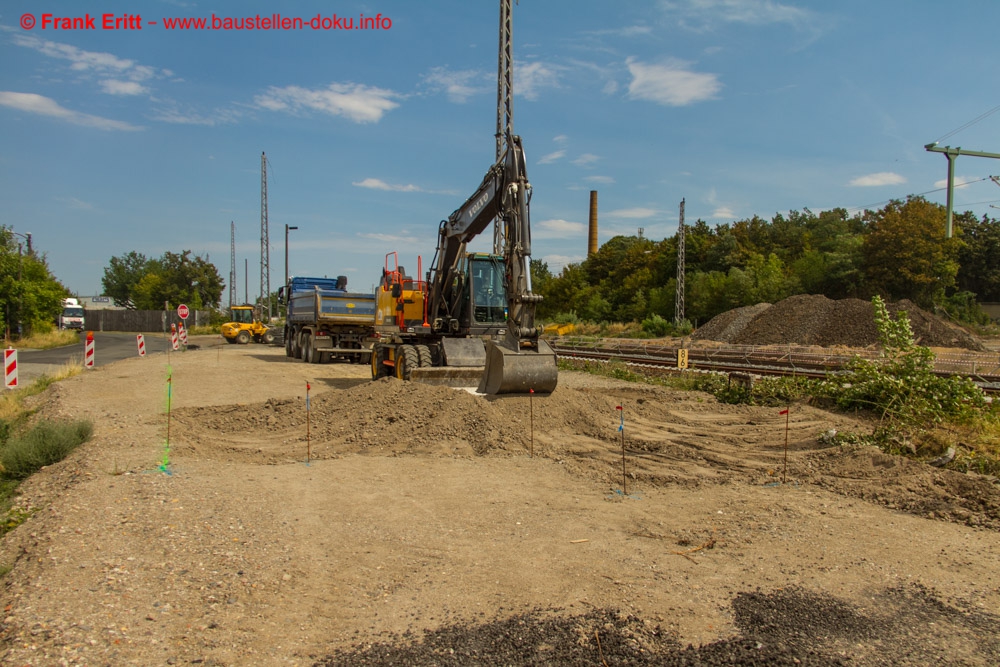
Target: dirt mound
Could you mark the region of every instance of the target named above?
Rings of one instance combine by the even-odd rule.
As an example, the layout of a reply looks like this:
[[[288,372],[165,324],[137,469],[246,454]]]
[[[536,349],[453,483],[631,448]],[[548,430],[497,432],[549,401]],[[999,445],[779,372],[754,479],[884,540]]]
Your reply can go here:
[[[733,343],[736,336],[740,334],[753,319],[772,306],[768,303],[762,303],[751,306],[737,308],[720,314],[698,329],[692,335],[693,339],[708,340],[729,343]]]
[[[877,345],[877,332],[875,327],[873,306],[870,302],[858,299],[831,300],[822,295],[795,295],[772,305],[759,304],[722,313],[695,332],[692,338],[744,345],[771,345],[784,344],[861,347]],[[890,315],[894,317],[901,311],[907,312],[915,336],[919,344],[931,347],[949,347],[983,351],[985,346],[965,330],[921,309],[908,299],[886,305]]]

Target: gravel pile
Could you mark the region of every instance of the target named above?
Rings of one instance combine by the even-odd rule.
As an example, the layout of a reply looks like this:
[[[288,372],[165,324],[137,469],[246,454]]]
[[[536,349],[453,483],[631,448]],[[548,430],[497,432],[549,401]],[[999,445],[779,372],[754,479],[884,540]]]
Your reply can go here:
[[[539,611],[481,624],[456,625],[424,632],[422,638],[409,634],[357,646],[315,662],[314,667],[406,665],[410,666],[509,665],[616,665],[698,666],[727,665],[831,665],[943,664],[955,657],[945,637],[958,637],[986,665],[1000,659],[1000,617],[980,610],[954,607],[921,586],[894,588],[873,592],[873,606],[863,609],[830,595],[793,586],[767,593],[759,591],[739,593],[730,605],[738,635],[702,646],[683,646],[657,625],[615,610],[597,609],[580,616],[550,615]]]
[[[772,305],[766,303],[735,309],[719,315],[694,332],[693,338],[742,345],[771,345],[786,344],[830,346],[867,347],[877,345],[877,332],[875,327],[873,305],[868,301],[857,299],[832,300],[822,295],[795,295]],[[921,309],[908,299],[887,305],[891,317],[903,310],[908,313],[913,331],[918,343],[932,347],[951,347],[981,351],[985,349],[979,341],[965,330]]]

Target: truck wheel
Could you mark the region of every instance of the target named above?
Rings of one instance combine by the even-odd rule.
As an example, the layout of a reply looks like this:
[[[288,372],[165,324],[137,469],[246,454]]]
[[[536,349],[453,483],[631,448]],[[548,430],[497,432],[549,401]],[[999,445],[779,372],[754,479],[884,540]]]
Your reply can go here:
[[[300,333],[294,335],[292,339],[293,341],[292,353],[293,358],[297,359],[301,359],[302,355],[302,334]]]
[[[241,331],[237,334],[236,341],[237,343],[243,345],[249,344],[250,340],[250,336],[249,332],[245,331]]]
[[[410,345],[403,345],[398,348],[396,360],[396,378],[403,380],[410,381],[413,368],[419,367],[419,356],[414,346]]]
[[[301,358],[305,363],[309,363],[312,351],[311,338],[310,334],[304,333],[301,337]]]
[[[433,366],[431,351],[429,347],[425,345],[417,345],[415,347],[418,357],[419,363],[419,367],[428,367]]]
[[[286,334],[285,339],[285,349],[286,357],[290,358],[293,356],[292,349],[292,338]]]

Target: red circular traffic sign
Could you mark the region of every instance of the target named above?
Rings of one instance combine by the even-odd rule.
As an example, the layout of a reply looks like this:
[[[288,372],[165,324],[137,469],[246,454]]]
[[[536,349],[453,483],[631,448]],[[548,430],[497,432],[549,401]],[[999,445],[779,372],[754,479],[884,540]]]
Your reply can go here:
[[[183,320],[186,320],[189,314],[189,308],[184,304],[180,304],[177,309],[178,316]]]

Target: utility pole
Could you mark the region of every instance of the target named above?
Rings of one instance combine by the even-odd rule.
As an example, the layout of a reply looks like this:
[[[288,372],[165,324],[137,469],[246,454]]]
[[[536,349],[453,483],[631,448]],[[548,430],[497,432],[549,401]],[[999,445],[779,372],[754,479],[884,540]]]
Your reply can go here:
[[[953,148],[949,146],[942,147],[938,147],[937,142],[925,145],[925,150],[932,152],[936,152],[943,153],[948,161],[947,207],[946,230],[946,238],[952,238],[953,216],[954,167],[955,161],[959,155],[964,155],[989,158],[1000,159],[1000,154],[979,151],[963,150],[961,147]]]
[[[269,241],[267,195],[266,155],[262,151],[261,162],[261,245],[260,284],[261,316],[263,316],[263,301],[267,301],[267,322],[271,322],[271,311],[269,269]]]
[[[503,155],[509,148],[505,140],[511,135],[513,124],[513,68],[512,45],[512,9],[510,0],[500,0],[498,59],[497,113],[496,136],[496,162],[499,163]],[[503,220],[497,218],[494,222],[494,234],[493,253],[498,255],[503,253],[505,242]]]
[[[236,265],[235,242],[235,223],[231,220],[231,267],[229,279],[229,305],[231,309],[235,304],[236,298],[236,289],[235,285],[236,279]]]
[[[686,235],[685,226],[685,199],[681,200],[679,210],[678,249],[675,306],[675,325],[679,325],[685,318],[685,239]]]

